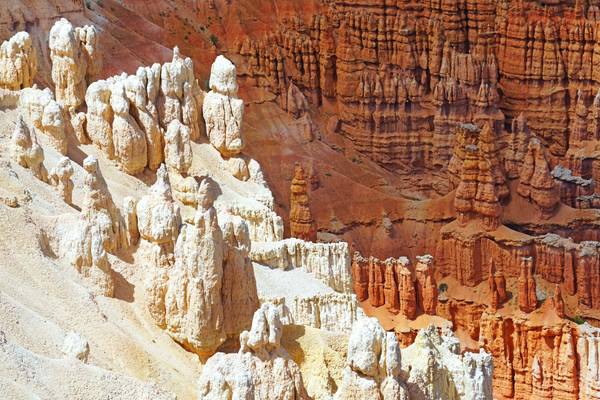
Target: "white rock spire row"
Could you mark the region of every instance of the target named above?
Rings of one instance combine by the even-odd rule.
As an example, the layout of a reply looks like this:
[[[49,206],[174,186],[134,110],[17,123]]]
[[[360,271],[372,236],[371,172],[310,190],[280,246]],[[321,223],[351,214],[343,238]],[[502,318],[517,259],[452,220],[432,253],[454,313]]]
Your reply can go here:
[[[32,86],[37,70],[37,55],[30,36],[27,32],[19,32],[0,45],[0,88],[12,90],[18,90]]]
[[[135,75],[122,74],[90,84],[85,96],[87,105],[87,135],[110,159],[114,159],[121,169],[130,174],[137,174],[148,168],[155,171],[164,160],[170,170],[185,175],[191,163],[192,158],[190,140],[198,140],[200,136],[200,111],[203,95],[193,73],[193,63],[190,58],[183,58],[175,47],[172,61],[162,65],[154,64],[150,67],[139,67]]]

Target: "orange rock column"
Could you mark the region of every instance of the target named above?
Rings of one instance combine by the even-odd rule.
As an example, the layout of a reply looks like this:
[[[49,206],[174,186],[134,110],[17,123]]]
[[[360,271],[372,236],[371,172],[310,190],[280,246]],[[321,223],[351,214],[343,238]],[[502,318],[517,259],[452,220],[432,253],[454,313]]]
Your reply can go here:
[[[417,285],[417,302],[420,309],[425,313],[431,315],[435,315],[436,313],[438,292],[435,279],[433,275],[433,257],[429,255],[417,256],[416,277]]]
[[[309,205],[309,198],[304,171],[301,165],[297,163],[295,167],[295,173],[291,185],[290,210],[290,233],[292,237],[314,242],[318,239],[314,220],[311,213]]]
[[[535,310],[537,306],[536,287],[536,283],[533,274],[533,259],[530,257],[523,257],[521,260],[521,268],[520,275],[518,279],[518,298],[519,308],[524,312],[529,313]]]

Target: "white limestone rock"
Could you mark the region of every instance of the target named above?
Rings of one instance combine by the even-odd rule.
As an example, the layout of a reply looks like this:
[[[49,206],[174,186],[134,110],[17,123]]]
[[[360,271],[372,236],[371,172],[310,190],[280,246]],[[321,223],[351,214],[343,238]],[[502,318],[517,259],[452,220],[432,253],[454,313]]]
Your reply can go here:
[[[239,353],[235,354],[218,353],[209,359],[205,365],[199,381],[198,390],[199,398],[208,400],[225,399],[268,399],[277,400],[294,399],[303,400],[309,398],[306,392],[299,367],[280,347],[282,328],[280,319],[276,308],[269,304],[265,304],[254,314],[251,331],[244,331],[240,336],[241,349]]]
[[[98,160],[93,156],[89,156],[83,161],[83,166],[86,172],[84,184],[84,197],[81,213],[78,220],[75,224],[67,220],[58,233],[59,243],[59,249],[58,254],[61,259],[69,260],[87,283],[91,291],[96,294],[111,297],[114,293],[114,281],[113,272],[108,255],[126,247],[128,243],[126,226],[120,211],[116,206],[108,189],[99,167]]]
[[[261,298],[261,303],[269,302],[277,306],[280,315],[284,325],[302,325],[337,333],[350,333],[354,323],[365,316],[354,294],[340,293],[334,292],[330,293],[317,294],[309,296],[295,296],[288,300],[284,297],[270,298],[272,297]]]
[[[48,88],[41,90],[35,87],[22,89],[19,101],[19,108],[29,126],[44,134],[49,137],[52,145],[59,153],[66,155],[68,144],[66,132],[68,127],[63,111],[59,104],[55,101],[52,92]]]
[[[0,45],[0,88],[16,91],[33,85],[33,81],[37,72],[37,55],[30,36],[28,32],[18,32]]]
[[[352,329],[348,343],[347,366],[344,371],[342,384],[335,395],[335,400],[354,399],[394,399],[409,400],[408,393],[406,386],[400,379],[401,363],[401,354],[398,342],[393,332],[386,333],[375,318],[364,318],[357,321]]]
[[[272,242],[259,242],[253,243],[251,255],[252,260],[258,263],[272,267],[282,269],[301,268],[307,272],[311,273],[318,279],[322,281],[335,290],[342,293],[352,293],[351,263],[348,246],[346,242],[330,243],[313,243],[294,238]]]
[[[74,28],[70,22],[63,18],[55,23],[49,32],[49,40],[50,56],[52,63],[52,77],[55,87],[56,99],[67,110],[74,111],[83,103],[88,83],[95,79],[101,70],[101,60],[99,48],[99,36],[95,26],[87,26]]]
[[[112,132],[115,154],[115,158],[120,168],[127,173],[133,175],[143,172],[148,162],[146,136],[136,121],[130,113],[130,103],[125,91],[125,82],[121,81],[116,81],[111,88],[111,93],[110,104],[114,114],[112,125]]]
[[[413,344],[402,351],[403,362],[402,369],[408,378],[407,383],[412,399],[426,399],[433,398],[445,400],[492,400],[492,377],[493,369],[491,356],[482,350],[478,353],[469,353],[461,354],[459,341],[449,328],[444,328],[441,336],[436,327],[431,326],[420,330]]]
[[[123,213],[124,217],[125,229],[127,233],[127,243],[130,247],[135,245],[138,243],[140,235],[137,222],[137,203],[136,199],[130,196],[126,196],[123,200]]]
[[[173,57],[172,61],[162,65],[160,77],[160,94],[158,108],[161,125],[165,130],[173,120],[178,120],[187,126],[190,130],[190,136],[192,140],[196,140],[200,137],[199,126],[199,119],[202,96],[200,88],[194,76],[194,69],[192,60],[189,58],[183,58],[177,46],[173,50]]]
[[[226,214],[219,214],[218,222],[223,233],[224,247],[222,293],[223,308],[225,317],[224,328],[227,336],[237,338],[242,331],[250,329],[253,315],[259,305],[255,275],[249,255],[251,246],[247,224],[239,217]]]
[[[61,196],[65,203],[71,205],[72,203],[72,194],[74,186],[73,182],[71,178],[74,172],[71,160],[67,157],[62,157],[59,161],[55,168],[51,170],[50,177],[51,182],[56,188],[56,189]]]
[[[127,96],[130,101],[131,105],[135,107],[133,114],[139,123],[146,136],[147,150],[148,168],[155,172],[163,161],[163,133],[159,125],[158,114],[155,104],[158,88],[157,88],[159,76],[159,65],[154,63],[153,67],[139,67],[135,75],[128,76],[125,81],[125,87]]]
[[[170,183],[168,174],[163,163],[157,172],[156,181],[150,189],[150,193],[140,199],[137,205],[137,224],[141,237],[150,242],[157,244],[169,244],[171,249],[173,249],[178,236],[181,217],[179,207],[174,201],[172,196]]]
[[[215,184],[210,178],[204,178],[198,191],[198,205],[193,225],[185,224],[181,230],[175,248],[175,265],[169,273],[165,302],[166,313],[165,318],[167,331],[171,337],[187,349],[205,357],[212,355],[225,340],[223,304],[221,291],[223,279],[223,254],[224,244],[222,232],[218,224],[216,211],[213,206],[216,197]]]
[[[279,241],[283,239],[283,219],[273,211],[272,200],[272,196],[269,191],[270,198],[267,205],[251,206],[246,203],[236,202],[232,202],[226,205],[227,212],[231,214],[240,216],[247,223],[249,228],[250,238],[253,243],[258,242],[266,242]]]
[[[63,18],[56,22],[50,30],[49,37],[50,56],[52,63],[52,79],[54,83],[56,96],[58,102],[68,109],[76,109],[82,104],[87,86],[86,82],[87,60],[74,27],[70,22]]]
[[[87,105],[86,124],[87,135],[94,144],[107,155],[109,159],[113,159],[115,155],[112,130],[113,112],[110,102],[111,98],[111,84],[103,79],[90,84],[85,95],[85,100]]]
[[[76,359],[86,363],[89,355],[89,346],[88,342],[77,333],[72,331],[67,333],[65,337],[62,349],[65,358]]]
[[[180,174],[187,174],[192,162],[192,153],[190,141],[190,131],[188,127],[184,125],[178,120],[175,119],[169,123],[165,136],[165,149],[164,147],[165,162],[169,170],[173,170]]]
[[[36,136],[30,132],[21,115],[19,115],[12,136],[11,151],[13,160],[23,167],[31,170],[34,176],[44,182],[48,182],[48,175],[43,163],[44,159],[44,153],[42,147],[38,144]]]
[[[244,144],[241,129],[242,125],[244,105],[242,100],[237,98],[236,67],[227,59],[221,55],[216,58],[211,68],[211,74],[209,84],[211,91],[205,96],[203,104],[203,114],[206,125],[206,133],[211,144],[225,157],[237,155],[243,150]]]

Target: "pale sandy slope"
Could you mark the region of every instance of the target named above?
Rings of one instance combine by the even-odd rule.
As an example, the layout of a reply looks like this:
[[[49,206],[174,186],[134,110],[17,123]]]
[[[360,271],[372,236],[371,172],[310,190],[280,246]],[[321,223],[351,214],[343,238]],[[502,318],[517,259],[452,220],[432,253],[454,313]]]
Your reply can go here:
[[[95,297],[91,294],[73,267],[63,260],[56,259],[52,250],[53,234],[57,226],[76,221],[79,213],[77,209],[66,205],[52,187],[37,180],[30,172],[10,160],[9,144],[17,110],[0,110],[0,399],[161,399],[176,396],[180,399],[195,399],[196,382],[202,367],[196,356],[185,351],[156,326],[144,307],[144,269],[147,262],[134,251],[110,258],[117,277],[116,298]],[[304,378],[313,393],[330,391],[336,387],[345,358],[345,339],[302,327],[290,327],[283,343],[302,368]],[[207,144],[194,144],[193,173],[198,176],[209,174],[220,183],[222,194],[216,203],[219,207],[236,201],[253,207],[265,193],[260,186],[250,182],[241,183],[226,172],[217,151]],[[74,204],[80,207],[83,197],[83,171],[80,164],[87,154],[96,154],[116,204],[120,205],[124,196],[139,198],[144,195],[154,178],[152,174],[136,178],[122,173],[91,146],[71,146],[68,155],[76,162],[74,180]],[[301,271],[281,272],[258,266],[258,289],[276,295],[289,294],[294,286],[316,293],[331,291],[315,279]],[[65,359],[61,351],[65,335],[71,331],[77,332],[89,342],[90,352],[88,363]],[[60,157],[49,145],[45,137],[38,137],[45,151],[45,166],[50,171]],[[20,205],[16,208],[9,208],[3,200],[16,196]],[[194,210],[184,208],[183,215],[190,216]]]

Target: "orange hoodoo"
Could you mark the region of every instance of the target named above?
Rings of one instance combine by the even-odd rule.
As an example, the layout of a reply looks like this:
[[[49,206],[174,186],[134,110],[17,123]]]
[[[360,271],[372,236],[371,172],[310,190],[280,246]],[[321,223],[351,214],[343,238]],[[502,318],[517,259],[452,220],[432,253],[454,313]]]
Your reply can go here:
[[[290,213],[290,233],[292,237],[314,242],[317,240],[317,236],[315,222],[312,216],[309,205],[309,198],[304,170],[298,162],[295,167],[294,177],[291,184]]]

